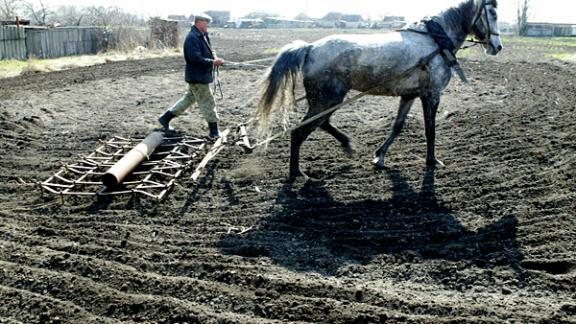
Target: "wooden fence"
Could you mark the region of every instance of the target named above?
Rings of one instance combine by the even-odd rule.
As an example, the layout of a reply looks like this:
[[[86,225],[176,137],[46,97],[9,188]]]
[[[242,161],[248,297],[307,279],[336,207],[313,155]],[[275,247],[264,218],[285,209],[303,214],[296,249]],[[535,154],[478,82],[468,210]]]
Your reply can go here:
[[[108,37],[103,29],[94,27],[72,27],[45,29],[38,29],[13,26],[0,26],[0,60],[7,59],[16,59],[23,60],[34,57],[42,59],[76,55],[95,54],[107,48]]]
[[[0,60],[9,59],[25,60],[27,57],[26,38],[25,31],[23,27],[11,26],[0,26]]]
[[[43,29],[30,29],[26,31],[26,41],[28,57],[43,58],[53,58],[65,56],[95,54],[106,48],[107,40],[105,32],[101,28],[87,27],[67,27],[65,28]]]

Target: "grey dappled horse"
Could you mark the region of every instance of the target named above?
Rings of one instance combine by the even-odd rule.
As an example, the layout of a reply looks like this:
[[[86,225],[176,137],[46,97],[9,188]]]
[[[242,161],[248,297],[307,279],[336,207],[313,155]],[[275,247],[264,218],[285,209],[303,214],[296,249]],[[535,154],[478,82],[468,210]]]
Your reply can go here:
[[[430,18],[443,32],[441,36],[421,22],[403,30],[380,34],[360,35],[339,35],[326,37],[311,44],[300,41],[287,45],[278,55],[264,82],[262,96],[256,113],[261,124],[266,125],[277,100],[282,105],[287,101],[294,104],[294,86],[299,73],[303,72],[303,82],[309,107],[305,120],[342,102],[351,89],[376,95],[401,96],[398,114],[390,136],[376,152],[374,162],[376,166],[383,167],[386,152],[403,127],[405,119],[415,99],[419,97],[423,105],[427,146],[427,166],[432,167],[438,163],[435,156],[435,120],[441,94],[451,79],[451,64],[439,48],[438,38],[447,40],[454,56],[470,33],[477,38],[488,54],[495,55],[502,49],[497,23],[497,0],[467,0],[442,12],[437,16]],[[312,131],[319,127],[335,137],[349,154],[353,151],[350,137],[329,123],[331,113],[291,132],[290,178],[305,176],[299,166],[300,147]]]

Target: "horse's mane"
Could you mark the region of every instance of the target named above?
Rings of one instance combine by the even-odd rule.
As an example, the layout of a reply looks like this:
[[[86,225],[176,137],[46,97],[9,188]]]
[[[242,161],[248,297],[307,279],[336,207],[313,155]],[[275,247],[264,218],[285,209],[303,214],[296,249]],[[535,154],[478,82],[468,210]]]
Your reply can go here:
[[[463,31],[466,35],[470,33],[470,28],[469,24],[474,17],[475,11],[474,0],[467,0],[440,13],[437,17],[442,17],[442,18],[446,24],[455,29],[459,29]],[[495,2],[497,0],[492,0]]]

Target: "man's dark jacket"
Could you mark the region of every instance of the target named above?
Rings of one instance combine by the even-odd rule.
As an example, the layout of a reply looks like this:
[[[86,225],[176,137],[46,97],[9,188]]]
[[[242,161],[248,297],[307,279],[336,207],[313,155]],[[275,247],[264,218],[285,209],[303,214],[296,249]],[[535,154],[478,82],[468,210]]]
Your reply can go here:
[[[214,56],[211,47],[210,41],[207,34],[204,34],[194,26],[193,26],[184,43],[184,56],[186,61],[185,76],[186,83],[198,83],[207,84],[213,82],[213,77],[212,73]]]

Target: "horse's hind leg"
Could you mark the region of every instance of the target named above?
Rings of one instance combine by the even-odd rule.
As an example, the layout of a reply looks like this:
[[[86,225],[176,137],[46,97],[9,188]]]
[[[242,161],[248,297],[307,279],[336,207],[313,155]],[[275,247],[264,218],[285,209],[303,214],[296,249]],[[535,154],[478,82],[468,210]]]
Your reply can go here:
[[[328,118],[328,116],[324,116],[311,123],[293,130],[291,134],[291,143],[290,166],[290,178],[294,179],[297,177],[307,177],[307,175],[301,170],[299,165],[300,153],[300,148],[303,143],[307,138],[315,129],[321,125],[324,125]],[[317,114],[309,111],[302,121],[303,122]]]
[[[337,139],[341,144],[343,148],[345,153],[350,156],[352,155],[354,151],[353,147],[352,142],[349,136],[337,128],[332,125],[329,118],[319,127]]]
[[[290,178],[294,179],[297,177],[307,177],[307,175],[301,170],[299,165],[300,153],[300,149],[302,144],[306,139],[318,126],[318,122],[314,122],[296,129],[292,131],[291,136],[291,141],[290,168]],[[302,121],[303,122],[312,117],[307,114]]]
[[[384,143],[375,153],[375,157],[373,161],[374,165],[381,168],[385,167],[384,160],[385,160],[385,156],[390,146],[394,141],[401,131],[404,125],[406,117],[410,110],[416,97],[417,96],[402,96],[399,108],[397,117],[393,127],[392,132],[388,138]]]
[[[348,90],[343,83],[334,78],[330,78],[323,80],[315,80],[304,78],[304,84],[308,98],[309,108],[307,115],[303,120],[304,121],[342,102]],[[290,175],[292,179],[301,176],[306,177],[305,173],[301,171],[299,163],[301,145],[306,139],[317,127],[322,126],[322,128],[334,136],[342,142],[348,140],[350,143],[349,137],[328,123],[329,115],[320,118],[309,124],[294,130],[291,135]],[[323,84],[319,87],[318,88],[318,84]]]

